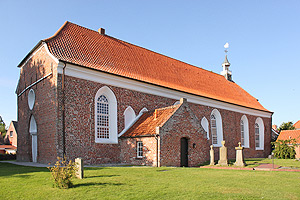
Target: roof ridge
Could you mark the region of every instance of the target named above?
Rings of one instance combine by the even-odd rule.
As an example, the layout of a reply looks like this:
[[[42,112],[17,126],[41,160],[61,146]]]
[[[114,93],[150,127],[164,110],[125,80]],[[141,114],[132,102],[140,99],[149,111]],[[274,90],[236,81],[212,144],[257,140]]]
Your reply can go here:
[[[212,71],[197,66],[180,60],[163,54],[146,48],[129,42],[122,40],[106,34],[105,34],[102,36],[117,40],[121,42],[127,43],[127,44],[135,46],[139,48],[141,48],[148,51],[159,55],[163,57],[166,57],[171,59],[188,65],[195,68],[206,71],[213,74],[220,76],[222,76],[222,75]],[[51,40],[58,35],[58,34],[67,24],[71,24],[77,26],[78,26],[87,30],[92,31],[98,33],[98,31],[82,26],[69,21],[65,21],[63,25],[56,31],[54,35],[50,37],[43,40],[42,41],[46,42]]]

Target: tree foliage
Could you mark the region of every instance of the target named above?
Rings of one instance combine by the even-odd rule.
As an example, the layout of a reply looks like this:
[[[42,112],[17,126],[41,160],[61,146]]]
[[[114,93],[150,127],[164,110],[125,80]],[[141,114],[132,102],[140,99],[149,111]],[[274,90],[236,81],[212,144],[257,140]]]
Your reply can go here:
[[[0,117],[0,131],[2,134],[3,137],[6,133],[6,126],[1,116]]]
[[[283,122],[278,129],[279,133],[280,132],[283,130],[293,130],[296,128],[293,126],[293,122],[289,121],[290,122]]]
[[[289,140],[279,140],[272,143],[275,145],[275,149],[273,150],[274,154],[275,157],[281,159],[294,159],[296,154],[295,149],[296,144],[296,140],[295,139],[291,139]]]

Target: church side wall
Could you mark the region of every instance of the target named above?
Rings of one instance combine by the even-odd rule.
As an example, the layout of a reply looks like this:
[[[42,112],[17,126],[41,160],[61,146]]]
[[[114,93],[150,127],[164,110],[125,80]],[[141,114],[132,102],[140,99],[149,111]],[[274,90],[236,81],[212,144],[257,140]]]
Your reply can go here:
[[[32,161],[32,137],[29,132],[30,119],[33,114],[37,124],[37,162],[46,163],[56,160],[56,140],[57,100],[57,78],[56,63],[49,55],[44,47],[36,52],[20,70],[20,77],[18,86],[17,95],[27,87],[41,78],[52,72],[50,76],[33,86],[17,98],[18,106],[18,144],[17,161]],[[28,102],[28,94],[31,88],[33,89],[35,94],[35,102],[32,110],[29,109]]]
[[[87,164],[101,164],[118,163],[122,162],[120,157],[121,151],[120,142],[117,144],[107,144],[95,143],[95,118],[94,114],[95,112],[94,99],[97,92],[102,86],[108,86],[113,92],[117,100],[117,112],[118,134],[125,128],[123,114],[126,108],[131,105],[137,115],[145,106],[149,110],[169,106],[174,104],[175,100],[152,95],[103,84],[72,77],[68,76],[65,76],[65,101],[66,117],[65,121],[66,131],[66,153],[68,157],[73,159],[77,157],[82,157]],[[60,99],[59,104],[59,123],[61,120],[61,109],[62,103]],[[61,85],[61,74],[59,74],[58,85]],[[58,127],[59,133],[62,129],[62,125],[60,122]],[[62,95],[60,90],[59,95]]]
[[[66,152],[69,157],[73,159],[77,157],[82,157],[86,164],[97,164],[129,162],[131,160],[132,164],[139,163],[125,156],[126,152],[131,152],[125,144],[119,137],[119,144],[105,144],[95,143],[95,136],[94,99],[97,92],[102,86],[108,86],[113,92],[117,100],[117,106],[118,134],[124,129],[124,118],[123,113],[128,106],[131,106],[137,115],[141,109],[145,107],[149,110],[173,105],[177,100],[136,91],[82,79],[69,76],[66,76],[65,106],[66,110]],[[235,158],[235,152],[234,148],[240,140],[240,120],[244,113],[235,112],[222,109],[217,109],[220,113],[222,117],[223,129],[223,136],[226,142],[228,149],[228,156],[231,160]],[[246,114],[249,122],[250,148],[245,149],[245,157],[266,157],[270,152],[271,122],[271,118],[262,118],[265,126],[265,133],[264,137],[265,147],[264,151],[255,150],[254,130],[254,126],[257,116],[254,116]],[[191,109],[200,121],[205,116],[209,121],[211,112],[217,108],[189,103]],[[196,143],[196,148],[203,148],[205,156],[199,160],[192,161],[194,166],[202,162],[202,159],[208,159],[209,151],[209,146],[212,140],[208,140],[208,147],[198,147]],[[61,101],[59,104],[59,123],[61,120]],[[174,143],[169,148],[177,148],[181,143]],[[58,83],[59,88],[61,84],[61,74],[59,74]],[[58,125],[59,132],[61,133],[62,125],[60,122]],[[218,148],[215,147],[216,154],[215,158],[218,159]],[[132,151],[132,158],[136,157],[136,152]],[[134,141],[127,140],[130,143]],[[154,165],[149,162],[148,165]]]

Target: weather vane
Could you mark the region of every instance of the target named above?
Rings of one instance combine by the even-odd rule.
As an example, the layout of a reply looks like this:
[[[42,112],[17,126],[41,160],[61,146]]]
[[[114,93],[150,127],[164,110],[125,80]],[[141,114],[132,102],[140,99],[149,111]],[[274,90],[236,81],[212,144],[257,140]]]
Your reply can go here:
[[[229,45],[228,41],[224,46],[225,50],[223,51],[227,54],[229,46]]]

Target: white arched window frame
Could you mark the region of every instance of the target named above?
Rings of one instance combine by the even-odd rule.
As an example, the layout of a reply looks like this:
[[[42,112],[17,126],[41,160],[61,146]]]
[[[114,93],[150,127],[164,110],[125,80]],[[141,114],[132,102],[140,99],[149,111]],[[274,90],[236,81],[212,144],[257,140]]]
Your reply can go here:
[[[32,138],[32,162],[37,162],[37,147],[38,149],[37,144],[37,124],[35,119],[33,115],[32,115],[30,119],[29,130],[29,132]]]
[[[203,128],[207,133],[207,139],[209,140],[210,139],[209,134],[209,124],[207,119],[205,118],[207,117],[203,117],[201,121],[201,124]]]
[[[258,150],[264,150],[264,125],[263,120],[259,117],[258,117],[255,122],[255,149]]]
[[[142,109],[141,110],[139,113],[139,115],[141,115],[149,110],[145,107]]]
[[[241,139],[242,146],[246,148],[249,148],[249,125],[248,120],[246,116],[247,115],[243,115],[240,122]]]
[[[136,117],[136,115],[134,111],[131,106],[129,106],[125,109],[124,114],[124,121],[125,129],[129,127],[135,119]]]
[[[98,90],[95,96],[95,142],[98,143],[105,143],[116,144],[118,143],[117,126],[117,102],[116,98],[114,94],[110,88],[106,86],[104,86]]]
[[[211,132],[212,138],[211,136],[212,144],[216,147],[220,147],[222,146],[221,141],[223,141],[223,135],[222,118],[220,112],[216,109],[214,109],[211,114]]]

